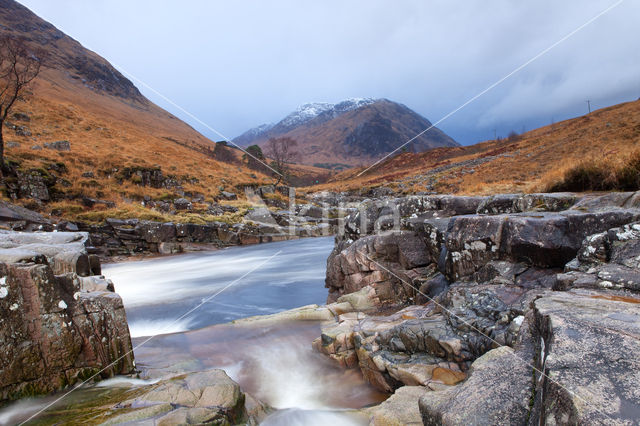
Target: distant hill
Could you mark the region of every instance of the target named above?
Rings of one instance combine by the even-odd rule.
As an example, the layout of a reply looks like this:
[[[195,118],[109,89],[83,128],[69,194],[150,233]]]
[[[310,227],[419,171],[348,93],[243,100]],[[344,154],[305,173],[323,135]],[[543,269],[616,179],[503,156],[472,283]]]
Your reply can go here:
[[[298,142],[303,164],[315,164],[328,166],[333,164],[358,165],[367,163],[381,158],[431,126],[429,121],[404,105],[384,99],[357,98],[346,100],[336,104],[324,103],[312,103],[303,105],[276,124],[265,124],[250,130],[235,138],[234,142],[246,146],[253,144],[263,145],[270,137],[291,137]],[[419,152],[438,147],[449,147],[458,146],[457,142],[437,128],[432,128],[407,146],[404,151]]]
[[[383,185],[402,193],[429,193],[488,194],[544,191],[563,177],[566,171],[585,161],[606,159],[615,162],[622,163],[640,150],[640,99],[611,106],[594,111],[589,114],[559,122],[508,138],[487,141],[468,146],[440,148],[420,153],[406,153],[390,158],[361,174],[365,168],[354,168],[337,174],[326,184],[313,187],[310,191],[326,190],[341,191],[363,191]]]

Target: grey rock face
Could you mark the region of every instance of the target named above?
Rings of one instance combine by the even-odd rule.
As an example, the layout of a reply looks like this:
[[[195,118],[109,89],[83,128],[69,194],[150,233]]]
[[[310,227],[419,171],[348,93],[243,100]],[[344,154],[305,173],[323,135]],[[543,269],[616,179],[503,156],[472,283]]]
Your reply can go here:
[[[636,390],[640,381],[640,362],[636,356],[629,356],[640,351],[640,300],[617,298],[607,294],[571,291],[552,293],[535,301],[534,310],[536,327],[543,346],[539,348],[536,367],[536,408],[533,412],[532,423],[557,424],[632,424],[640,414],[640,396]]]
[[[113,284],[102,277],[79,277],[78,275],[89,275],[100,267],[95,258],[90,259],[83,247],[87,234],[75,233],[46,233],[34,234],[5,232],[0,235],[0,242],[3,246],[0,267],[0,346],[5,354],[0,361],[0,400],[12,399],[50,392],[94,375],[99,379],[132,372],[134,368],[131,341],[121,298],[113,292]]]
[[[424,424],[466,425],[523,424],[628,424],[640,415],[640,402],[636,389],[640,382],[635,357],[640,319],[640,212],[636,205],[637,193],[579,197],[573,194],[505,195],[478,199],[447,197],[408,197],[393,206],[390,200],[369,201],[345,220],[346,235],[339,235],[327,265],[328,300],[339,306],[351,297],[368,299],[367,311],[339,315],[337,323],[324,327],[314,347],[344,367],[357,367],[371,384],[390,393],[403,386],[421,386],[420,408]],[[400,230],[380,232],[400,216]],[[466,212],[472,204],[481,214],[448,215],[453,211]]]

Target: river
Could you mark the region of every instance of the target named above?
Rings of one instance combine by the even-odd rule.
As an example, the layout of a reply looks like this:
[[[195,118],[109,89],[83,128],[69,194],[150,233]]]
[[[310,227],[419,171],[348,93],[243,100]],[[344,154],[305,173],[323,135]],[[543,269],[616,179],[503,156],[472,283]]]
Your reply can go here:
[[[103,265],[103,274],[114,281],[116,290],[123,298],[135,349],[136,364],[145,380],[155,380],[184,372],[199,371],[211,368],[222,368],[247,392],[279,410],[267,418],[264,424],[301,425],[318,424],[349,425],[362,423],[363,418],[351,415],[349,411],[380,402],[386,397],[364,382],[358,370],[342,370],[312,349],[311,342],[320,335],[320,323],[311,321],[261,324],[254,323],[227,324],[234,320],[251,316],[269,314],[313,303],[324,304],[327,294],[324,284],[327,257],[333,246],[333,238],[313,238],[173,256]],[[19,402],[0,411],[0,423],[20,421],[20,413],[34,412],[47,402],[47,398]],[[94,386],[74,393],[77,400],[84,404],[97,392]],[[63,420],[65,412],[57,404],[55,413],[44,413],[45,423]]]

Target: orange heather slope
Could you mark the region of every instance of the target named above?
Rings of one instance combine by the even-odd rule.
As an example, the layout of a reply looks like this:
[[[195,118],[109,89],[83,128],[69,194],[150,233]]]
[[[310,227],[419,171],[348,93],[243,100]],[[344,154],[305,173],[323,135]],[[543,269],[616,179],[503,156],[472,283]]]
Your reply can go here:
[[[154,199],[171,199],[187,194],[199,194],[207,201],[213,201],[223,190],[238,192],[246,184],[263,184],[273,182],[271,178],[247,167],[241,151],[227,148],[232,153],[219,162],[214,152],[216,145],[187,124],[146,99],[133,84],[101,57],[78,43],[13,0],[0,0],[0,35],[8,34],[26,41],[29,47],[45,52],[45,66],[24,97],[13,109],[4,128],[7,158],[23,173],[37,172],[46,178],[53,176],[57,182],[50,188],[51,202],[30,206],[45,211],[76,212],[86,209],[79,200],[88,197],[115,202],[118,206],[138,203],[145,195]],[[122,175],[124,170],[161,171],[164,178],[170,176],[180,183],[177,189],[174,184],[142,187],[138,177]],[[70,151],[50,149],[44,144],[62,140],[69,141]],[[299,171],[312,181],[327,170],[306,168]],[[94,208],[105,208],[102,203]]]
[[[330,190],[339,191],[365,189],[385,185],[404,193],[429,192],[468,194],[490,194],[510,192],[530,192],[543,191],[552,183],[560,180],[566,171],[584,161],[605,158],[622,161],[640,149],[640,99],[597,110],[588,115],[567,120],[533,130],[512,138],[484,142],[469,146],[435,149],[421,153],[403,153],[385,161],[358,176],[366,167],[345,171],[333,177],[329,182],[306,190]]]

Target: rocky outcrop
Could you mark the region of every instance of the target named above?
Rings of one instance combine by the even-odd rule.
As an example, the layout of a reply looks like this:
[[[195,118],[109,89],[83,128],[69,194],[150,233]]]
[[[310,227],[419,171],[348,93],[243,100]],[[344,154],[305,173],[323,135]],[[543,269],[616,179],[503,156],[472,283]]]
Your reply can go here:
[[[545,194],[507,195],[488,197],[418,196],[363,202],[359,208],[345,219],[344,232],[336,237],[336,245],[328,260],[326,285],[329,289],[329,301],[334,301],[341,295],[370,284],[386,268],[400,276],[405,275],[407,270],[433,265],[451,282],[473,274],[490,261],[522,262],[542,268],[562,267],[577,254],[585,237],[640,219],[640,197],[633,193],[625,193],[619,197],[605,196],[578,196],[574,194]],[[354,261],[356,250],[360,258],[370,257],[379,263]],[[415,256],[410,261],[419,264],[400,263],[400,257]],[[400,236],[398,231],[408,231]]]
[[[241,391],[240,386],[232,380],[221,370],[209,370],[176,377],[145,387],[136,398],[119,403],[111,418],[103,424],[119,424],[133,422],[153,421],[154,424],[163,425],[188,424],[216,424],[222,425],[245,424],[255,425],[265,418],[269,410],[268,407]]]
[[[329,306],[342,306],[351,299],[362,307],[339,315],[324,327],[313,347],[345,367],[358,367],[370,384],[389,393],[404,387],[420,387],[420,410],[424,424],[591,424],[605,421],[621,425],[640,414],[640,400],[633,390],[640,383],[634,358],[628,355],[637,351],[640,310],[640,206],[638,193],[579,196],[572,194],[541,194],[482,197],[421,196],[367,202],[345,220],[345,233],[336,237],[336,246],[328,261]],[[418,402],[405,391],[399,398],[404,405]]]
[[[132,346],[122,300],[113,290],[113,284],[102,276],[91,275],[99,272],[99,262],[88,255],[84,249],[88,236],[81,233],[14,233],[6,232],[0,233],[0,343],[3,356],[0,362],[0,400],[12,399],[54,391],[90,378],[99,379],[132,372],[134,368]]]
[[[0,200],[0,227],[20,231],[49,230],[53,228],[49,220],[45,219],[42,215],[20,206]]]
[[[89,234],[89,251],[102,257],[148,253],[168,254],[239,245],[245,245],[287,240],[304,237],[327,236],[335,232],[336,226],[324,223],[320,220],[315,223],[294,224],[290,225],[282,219],[282,226],[276,222],[259,222],[260,215],[252,215],[247,223],[228,224],[223,222],[214,222],[203,224],[143,221],[135,219],[108,219],[103,225],[76,224],[78,229]]]

